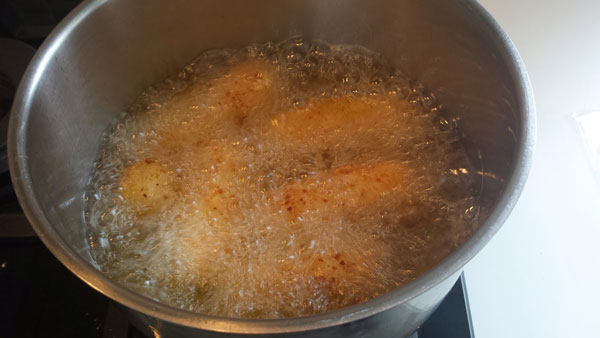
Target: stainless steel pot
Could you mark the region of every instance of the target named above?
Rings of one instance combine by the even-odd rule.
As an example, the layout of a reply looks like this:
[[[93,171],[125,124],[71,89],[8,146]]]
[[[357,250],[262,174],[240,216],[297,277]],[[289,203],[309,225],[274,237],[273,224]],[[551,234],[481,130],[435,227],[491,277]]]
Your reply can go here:
[[[64,264],[92,287],[131,309],[138,322],[148,325],[157,336],[233,336],[252,333],[262,336],[327,337],[401,337],[415,330],[437,306],[452,286],[464,265],[487,243],[511,211],[524,185],[534,142],[534,103],[526,71],[512,43],[494,20],[475,1],[399,0],[288,0],[166,1],[157,0],[135,1],[96,0],[84,2],[59,25],[39,50],[22,81],[13,108],[9,131],[9,159],[14,185],[23,209],[41,239]],[[472,160],[481,165],[481,202],[492,210],[472,238],[435,268],[408,285],[365,303],[316,316],[281,320],[248,320],[212,317],[189,312],[158,303],[123,287],[106,278],[92,263],[85,237],[82,194],[90,176],[102,134],[119,113],[128,106],[142,89],[182,67],[201,51],[210,48],[242,46],[251,42],[282,39],[299,34],[308,39],[320,39],[335,43],[359,44],[380,52],[396,66],[432,91],[443,105],[448,119],[456,123]]]

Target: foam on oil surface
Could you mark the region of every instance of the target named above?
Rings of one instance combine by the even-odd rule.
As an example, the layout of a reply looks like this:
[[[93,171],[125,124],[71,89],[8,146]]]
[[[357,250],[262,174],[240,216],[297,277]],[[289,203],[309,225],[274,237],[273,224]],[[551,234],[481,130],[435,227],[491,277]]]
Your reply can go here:
[[[409,282],[439,262],[467,239],[477,225],[477,193],[471,167],[453,129],[446,123],[434,101],[378,55],[356,46],[338,46],[293,39],[279,43],[267,43],[234,50],[216,50],[205,52],[175,76],[144,91],[106,135],[86,198],[89,244],[97,264],[111,278],[154,299],[192,311],[229,317],[277,318],[310,315],[365,301]],[[148,163],[163,174],[146,177],[169,177],[169,184],[157,186],[168,190],[151,204],[141,205],[125,190],[148,183],[124,184],[127,169]],[[374,172],[389,177],[388,167],[403,173],[380,191],[370,187],[381,178],[370,176]],[[362,104],[374,112],[369,116],[351,111]],[[342,117],[330,117],[337,109],[345,109]],[[288,203],[290,193],[301,209]],[[320,205],[321,194],[330,196]]]

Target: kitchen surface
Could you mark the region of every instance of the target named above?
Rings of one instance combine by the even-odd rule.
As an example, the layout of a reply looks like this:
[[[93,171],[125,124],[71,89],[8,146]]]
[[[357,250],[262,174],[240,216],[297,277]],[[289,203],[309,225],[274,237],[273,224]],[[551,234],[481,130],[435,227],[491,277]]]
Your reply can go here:
[[[465,272],[475,336],[485,338],[526,337],[598,337],[600,330],[597,306],[600,302],[600,264],[598,260],[600,232],[600,168],[593,166],[600,139],[600,67],[600,1],[482,0],[482,4],[497,20],[513,41],[520,53],[528,70],[535,96],[537,111],[537,140],[532,169],[526,186],[517,205],[502,228],[491,241],[467,266]],[[584,130],[596,130],[583,139],[576,116],[584,118]],[[585,150],[595,146],[596,152]]]
[[[529,179],[517,204],[502,228],[483,249],[465,268],[464,274],[440,308],[418,332],[418,337],[435,338],[458,338],[474,336],[480,338],[533,337],[537,338],[598,337],[600,333],[597,305],[600,301],[600,180],[600,1],[588,0],[480,0],[513,41],[528,70],[536,101],[537,115],[537,143]],[[19,244],[0,242],[1,253],[11,260],[0,262],[0,273],[14,261],[24,272],[20,276],[3,280],[14,291],[0,299],[34,309],[37,299],[50,300],[47,306],[29,313],[39,319],[37,325],[29,325],[18,312],[2,313],[4,321],[17,317],[24,336],[36,337],[44,334],[44,328],[68,337],[77,330],[91,337],[143,337],[141,333],[129,327],[121,307],[101,296],[71,275],[41,244],[24,224],[23,217],[12,215],[12,209],[0,216],[5,233],[13,230]],[[67,317],[56,314],[69,305],[68,300],[57,299],[58,285],[71,291],[80,306],[71,308],[72,316],[78,324],[61,332]],[[32,274],[25,268],[29,264],[39,264],[41,271],[59,271],[41,287],[26,279],[40,279],[40,273]],[[22,33],[38,36],[42,30],[49,30],[54,22],[38,21]],[[64,4],[65,13],[74,1],[57,1]],[[31,39],[29,43],[37,47],[41,39]],[[13,202],[1,208],[18,208]],[[25,292],[29,297],[21,299],[18,292]],[[469,332],[469,319],[473,333]]]

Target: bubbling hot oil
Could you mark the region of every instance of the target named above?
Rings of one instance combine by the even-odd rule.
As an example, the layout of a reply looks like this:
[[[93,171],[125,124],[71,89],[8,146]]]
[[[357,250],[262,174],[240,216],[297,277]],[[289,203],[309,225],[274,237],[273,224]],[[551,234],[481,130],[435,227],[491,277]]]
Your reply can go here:
[[[477,189],[470,165],[456,133],[441,115],[434,100],[376,54],[360,47],[309,43],[297,38],[282,42],[253,45],[245,48],[207,51],[176,75],[144,91],[106,135],[86,198],[89,246],[97,265],[111,278],[153,299],[191,311],[228,317],[271,318],[306,316],[366,301],[409,282],[439,262],[467,239],[477,225]]]

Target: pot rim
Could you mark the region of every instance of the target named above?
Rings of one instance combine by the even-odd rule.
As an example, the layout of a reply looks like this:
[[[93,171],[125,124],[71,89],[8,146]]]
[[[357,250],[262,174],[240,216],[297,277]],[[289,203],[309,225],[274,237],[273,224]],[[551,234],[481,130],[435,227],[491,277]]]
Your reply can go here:
[[[31,104],[41,79],[51,59],[69,33],[98,8],[104,4],[106,0],[86,0],[74,9],[52,32],[44,42],[29,65],[20,84],[12,107],[8,137],[8,153],[11,176],[18,199],[24,212],[40,239],[63,264],[91,287],[127,307],[156,318],[185,326],[211,331],[232,333],[277,334],[315,330],[340,325],[369,317],[417,297],[450,277],[457,272],[480,251],[499,229],[510,213],[522,191],[530,169],[535,141],[535,107],[533,93],[525,66],[512,42],[492,16],[474,0],[465,0],[465,5],[481,18],[491,31],[497,47],[502,51],[504,60],[516,86],[519,109],[522,113],[520,120],[521,131],[515,158],[515,167],[500,198],[486,220],[467,241],[439,264],[413,281],[393,291],[363,303],[317,315],[293,318],[264,320],[229,318],[205,315],[173,307],[153,300],[135,292],[109,279],[68,245],[50,224],[35,196],[28,167],[26,133]]]

